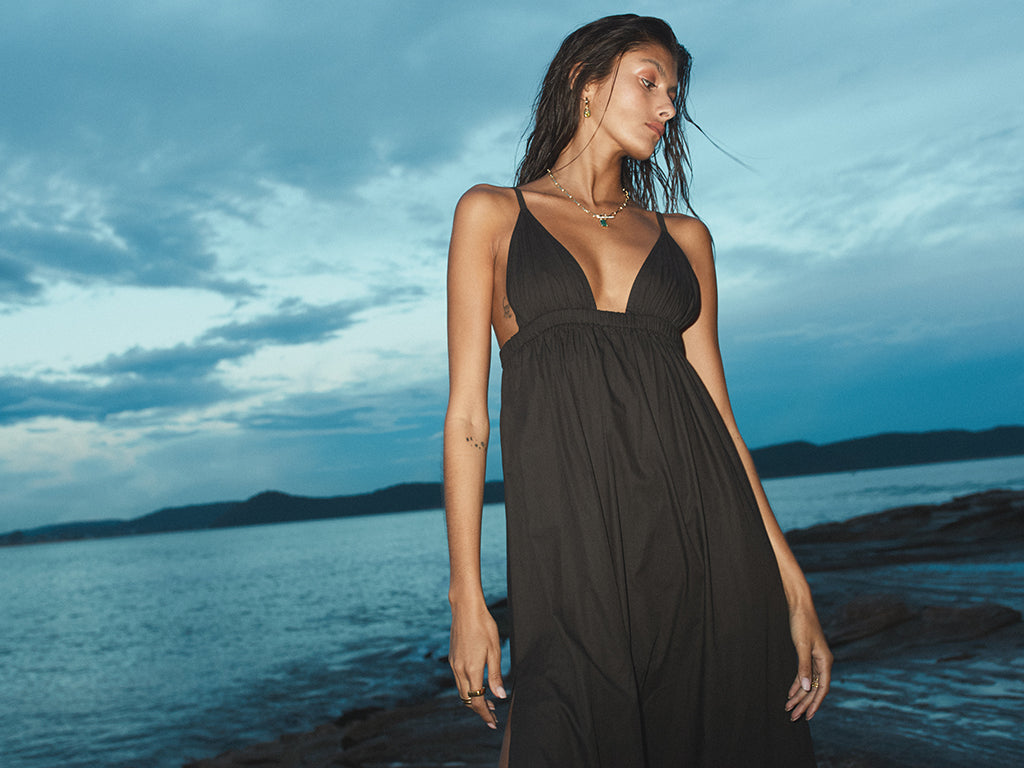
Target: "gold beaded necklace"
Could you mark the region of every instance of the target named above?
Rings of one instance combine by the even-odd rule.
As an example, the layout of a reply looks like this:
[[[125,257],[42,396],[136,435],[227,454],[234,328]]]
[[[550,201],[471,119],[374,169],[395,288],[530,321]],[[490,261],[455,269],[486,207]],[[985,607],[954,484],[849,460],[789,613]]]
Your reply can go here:
[[[550,169],[546,172],[556,187],[562,192],[584,212],[597,219],[601,227],[606,228],[609,226],[608,222],[624,209],[628,203],[630,198],[629,193],[625,188],[621,188],[625,196],[623,202],[615,211],[605,214],[592,212],[581,203],[560,184]]]

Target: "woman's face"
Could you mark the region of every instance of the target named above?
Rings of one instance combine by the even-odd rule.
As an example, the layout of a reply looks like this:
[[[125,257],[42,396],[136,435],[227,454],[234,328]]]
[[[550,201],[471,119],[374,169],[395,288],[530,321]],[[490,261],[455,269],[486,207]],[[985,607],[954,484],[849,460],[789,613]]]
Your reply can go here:
[[[646,45],[629,51],[622,56],[615,71],[605,80],[588,84],[583,93],[589,98],[591,117],[581,119],[580,130],[585,132],[590,125],[599,126],[594,139],[606,138],[617,144],[630,157],[641,161],[650,157],[664,133],[666,122],[676,115],[674,100],[678,86],[676,75],[676,60],[660,45]]]

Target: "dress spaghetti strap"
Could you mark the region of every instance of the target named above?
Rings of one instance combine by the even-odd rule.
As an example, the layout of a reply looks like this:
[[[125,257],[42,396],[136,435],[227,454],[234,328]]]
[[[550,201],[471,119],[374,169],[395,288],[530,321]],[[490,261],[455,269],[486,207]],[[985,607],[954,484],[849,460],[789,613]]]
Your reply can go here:
[[[667,233],[667,230],[663,214],[660,212],[656,212],[656,215],[661,231]]]
[[[519,187],[513,187],[514,191],[517,197],[519,205],[521,211],[527,212],[527,209],[524,198],[521,191]]]

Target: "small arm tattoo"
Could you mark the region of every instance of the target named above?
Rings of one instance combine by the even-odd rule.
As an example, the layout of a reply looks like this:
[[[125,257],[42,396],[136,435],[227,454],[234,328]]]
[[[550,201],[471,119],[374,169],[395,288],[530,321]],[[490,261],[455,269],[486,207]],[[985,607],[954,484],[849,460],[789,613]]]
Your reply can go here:
[[[486,449],[486,441],[479,441],[470,436],[466,436],[466,442],[469,443],[473,447],[479,449]]]
[[[507,296],[503,296],[502,301],[503,314],[506,319],[510,319],[513,317],[513,313],[507,299]]]

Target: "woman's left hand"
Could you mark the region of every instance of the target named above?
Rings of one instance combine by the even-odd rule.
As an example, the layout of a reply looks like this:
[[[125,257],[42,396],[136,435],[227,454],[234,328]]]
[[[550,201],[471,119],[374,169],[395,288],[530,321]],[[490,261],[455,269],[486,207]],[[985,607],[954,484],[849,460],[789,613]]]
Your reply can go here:
[[[792,638],[798,654],[798,674],[789,690],[786,708],[794,722],[802,716],[810,720],[819,708],[829,689],[833,660],[833,656],[829,648],[815,611],[812,607],[793,610],[790,614],[790,622]]]

